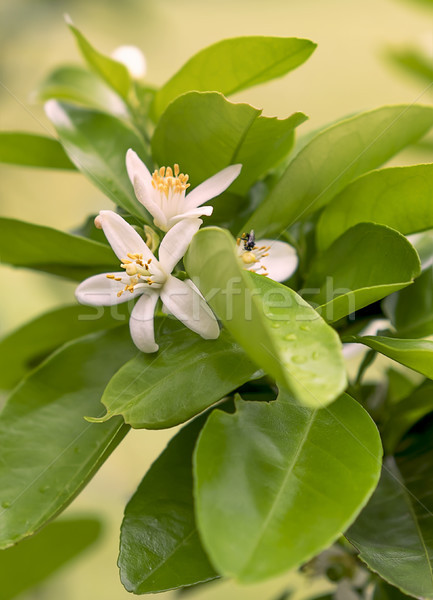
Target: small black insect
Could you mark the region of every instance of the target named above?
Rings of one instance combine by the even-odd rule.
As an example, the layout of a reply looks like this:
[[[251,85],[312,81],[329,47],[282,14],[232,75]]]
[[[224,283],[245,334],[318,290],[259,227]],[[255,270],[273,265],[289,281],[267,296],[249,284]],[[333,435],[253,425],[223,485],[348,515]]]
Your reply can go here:
[[[249,234],[244,233],[241,238],[241,239],[244,243],[244,249],[247,251],[251,251],[254,249],[255,245],[255,235],[254,230],[251,230]]]

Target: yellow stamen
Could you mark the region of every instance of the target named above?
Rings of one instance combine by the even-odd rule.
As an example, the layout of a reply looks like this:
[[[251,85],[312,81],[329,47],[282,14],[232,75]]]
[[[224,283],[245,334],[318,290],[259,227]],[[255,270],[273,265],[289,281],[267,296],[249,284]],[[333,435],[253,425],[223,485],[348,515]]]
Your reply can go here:
[[[242,260],[244,263],[245,264],[253,264],[257,262],[257,259],[253,252],[245,252],[245,253],[241,255]]]
[[[111,274],[107,274],[106,277],[109,279],[113,279],[114,281],[115,277],[115,276]]]

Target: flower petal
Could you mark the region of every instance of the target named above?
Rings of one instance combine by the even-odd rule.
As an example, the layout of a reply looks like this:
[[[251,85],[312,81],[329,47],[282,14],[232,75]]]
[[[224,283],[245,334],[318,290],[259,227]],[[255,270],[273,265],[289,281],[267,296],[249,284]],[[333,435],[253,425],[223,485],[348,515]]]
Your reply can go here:
[[[173,217],[169,218],[168,223],[168,230],[172,227],[177,223],[184,219],[188,219],[195,218],[205,215],[206,216],[210,216],[213,211],[213,206],[202,206],[204,207],[199,207],[192,209],[180,214],[178,214]]]
[[[163,225],[165,224],[167,220],[164,213],[154,199],[154,189],[152,185],[152,176],[144,163],[132,149],[128,149],[126,156],[126,165],[129,178],[134,188],[135,194],[140,203],[144,205],[153,218]]]
[[[159,261],[162,267],[167,274],[171,273],[174,267],[185,254],[188,247],[194,235],[202,224],[202,219],[183,219],[171,228],[164,237],[160,245],[159,252]]]
[[[216,339],[220,332],[218,323],[210,308],[202,297],[191,287],[185,282],[179,280],[170,275],[161,291],[161,298],[168,311],[183,323],[190,329],[200,335],[205,339]]]
[[[267,270],[268,277],[278,282],[284,281],[290,277],[295,272],[298,265],[298,258],[295,249],[288,243],[276,240],[266,239],[261,239],[256,241],[256,246],[270,246],[269,255],[261,259],[260,262]]]
[[[155,342],[154,333],[154,313],[159,294],[156,290],[148,290],[144,292],[135,305],[130,318],[130,331],[134,344],[143,352],[149,353],[156,352],[159,347]]]
[[[125,260],[128,253],[142,253],[146,261],[150,258],[154,259],[154,256],[144,241],[131,225],[128,224],[121,216],[114,212],[109,210],[100,211],[97,221],[101,226],[108,241],[119,260]]]
[[[107,278],[107,274],[100,274],[91,277],[86,279],[76,288],[75,295],[78,301],[82,304],[94,306],[109,306],[125,302],[140,295],[143,290],[139,289],[132,292],[127,291],[118,296],[118,294],[126,285],[130,283],[130,277],[126,275],[124,271],[121,272],[108,274],[120,279],[120,282],[112,278]]]
[[[138,47],[131,45],[123,45],[118,47],[112,52],[111,57],[126,66],[131,76],[136,79],[140,79],[145,76],[147,68],[145,57],[143,53]]]
[[[238,176],[242,168],[242,164],[234,164],[222,170],[199,185],[186,196],[185,203],[186,210],[197,207],[209,200],[219,195],[228,188],[231,184]]]

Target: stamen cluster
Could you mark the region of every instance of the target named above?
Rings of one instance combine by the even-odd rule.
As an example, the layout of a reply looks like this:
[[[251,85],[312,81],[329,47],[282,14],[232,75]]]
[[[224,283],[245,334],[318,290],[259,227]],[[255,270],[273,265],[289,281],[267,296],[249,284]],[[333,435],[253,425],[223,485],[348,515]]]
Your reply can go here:
[[[151,182],[153,188],[164,194],[168,199],[170,192],[173,194],[183,194],[190,185],[188,182],[189,175],[185,174],[179,172],[179,164],[174,164],[174,175],[171,167],[161,167],[160,169],[153,172]]]

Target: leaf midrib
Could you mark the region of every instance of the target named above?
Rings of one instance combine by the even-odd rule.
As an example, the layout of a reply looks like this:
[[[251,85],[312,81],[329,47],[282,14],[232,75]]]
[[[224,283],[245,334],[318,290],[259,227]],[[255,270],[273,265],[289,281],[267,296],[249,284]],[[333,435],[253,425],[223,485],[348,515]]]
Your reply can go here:
[[[244,572],[251,561],[264,535],[270,521],[273,516],[282,496],[283,490],[285,490],[287,483],[295,467],[304,446],[306,442],[316,416],[317,410],[314,410],[309,418],[303,435],[295,454],[290,463],[285,474],[279,490],[270,508],[267,516],[258,534],[256,541],[243,565],[242,569],[239,573],[240,576]]]
[[[392,458],[392,468],[388,470],[391,474],[401,486],[403,498],[415,525],[415,527],[425,555],[430,577],[430,581],[433,585],[433,571],[427,547],[413,506],[411,496],[408,492],[408,489],[404,483],[404,479],[400,471],[394,458]]]

